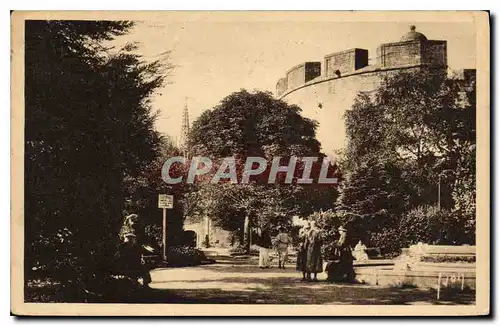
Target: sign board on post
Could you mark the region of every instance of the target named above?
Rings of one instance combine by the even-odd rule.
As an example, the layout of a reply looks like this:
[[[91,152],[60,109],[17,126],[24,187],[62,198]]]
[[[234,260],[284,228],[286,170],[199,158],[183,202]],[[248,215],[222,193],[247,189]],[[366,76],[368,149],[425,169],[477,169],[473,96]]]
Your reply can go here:
[[[172,209],[173,207],[173,195],[159,194],[158,199],[158,208],[168,209]]]
[[[163,258],[166,262],[167,258],[167,250],[166,231],[167,227],[166,220],[166,209],[172,209],[173,207],[173,195],[159,194],[158,197],[158,208],[162,208],[163,210],[163,237],[162,241],[163,249]]]

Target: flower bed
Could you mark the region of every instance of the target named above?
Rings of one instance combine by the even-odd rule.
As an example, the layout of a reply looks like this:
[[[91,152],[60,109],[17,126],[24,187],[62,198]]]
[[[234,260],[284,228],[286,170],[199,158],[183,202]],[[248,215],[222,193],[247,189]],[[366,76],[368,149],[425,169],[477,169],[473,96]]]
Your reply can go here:
[[[464,256],[456,255],[458,256],[437,255],[433,255],[431,256],[423,256],[421,259],[422,262],[435,263],[451,263],[458,262],[471,263],[475,263],[476,261],[476,256]]]

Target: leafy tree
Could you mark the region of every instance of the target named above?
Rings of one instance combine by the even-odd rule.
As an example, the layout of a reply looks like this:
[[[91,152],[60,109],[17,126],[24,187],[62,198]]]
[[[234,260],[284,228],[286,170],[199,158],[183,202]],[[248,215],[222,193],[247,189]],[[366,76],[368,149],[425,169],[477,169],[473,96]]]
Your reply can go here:
[[[379,232],[385,227],[393,225],[409,205],[410,197],[410,187],[403,177],[400,168],[390,161],[382,158],[378,159],[372,157],[368,157],[362,162],[356,164],[352,170],[346,172],[346,178],[339,199],[339,203],[336,208],[339,212],[349,213],[353,216],[348,225],[343,225],[349,228],[349,233],[350,237],[360,239],[365,243],[369,242],[371,233]]]
[[[135,46],[130,44],[122,49],[115,49],[110,44],[117,37],[126,33],[133,27],[133,23],[120,21],[26,21],[25,32],[25,100],[26,104],[25,139],[25,280],[29,279],[34,269],[46,271],[51,277],[58,279],[70,289],[75,285],[85,287],[108,274],[113,267],[112,262],[126,196],[124,189],[127,177],[136,178],[159,154],[161,137],[153,128],[155,116],[151,109],[150,97],[165,82],[165,73],[170,67],[162,61],[147,62],[134,52]],[[74,291],[65,300],[81,300]]]
[[[348,141],[344,164],[346,182],[341,198],[341,203],[355,213],[370,217],[368,222],[365,218],[361,223],[366,232],[385,233],[393,231],[403,213],[422,205],[433,205],[437,202],[438,180],[441,174],[441,202],[443,209],[467,211],[469,218],[474,219],[475,206],[470,198],[475,198],[475,79],[465,81],[460,79],[447,77],[444,72],[437,70],[421,69],[392,74],[385,78],[374,94],[359,94],[352,108],[346,114],[346,122]],[[380,237],[375,235],[371,238],[375,244],[380,244]]]
[[[222,158],[238,154],[243,154],[247,157],[252,155],[266,157],[276,156],[280,154],[303,156],[313,156],[319,154],[320,145],[315,136],[317,123],[300,115],[301,110],[298,106],[285,104],[287,103],[274,99],[271,93],[261,92],[251,93],[244,90],[233,93],[222,100],[220,104],[213,109],[205,111],[193,124],[189,137],[190,152],[200,155],[206,153],[216,158]]]
[[[425,207],[418,207],[404,214],[398,226],[398,231],[395,236],[399,241],[402,248],[420,242],[431,244],[449,245],[474,244],[474,234],[469,232],[465,225],[469,222],[464,217],[449,210],[440,210],[435,206],[429,206]]]
[[[270,162],[273,157],[280,156],[285,164],[291,155],[318,157],[321,162],[324,156],[320,151],[320,143],[315,139],[316,122],[302,117],[300,108],[275,99],[271,94],[257,91],[253,93],[242,90],[226,97],[214,109],[204,112],[193,124],[189,137],[190,155],[209,156],[214,161],[228,157],[235,157],[240,178],[246,157],[253,156],[264,157]],[[250,230],[252,226],[261,227],[265,225],[288,225],[293,215],[300,214],[308,214],[315,209],[332,207],[337,194],[336,186],[324,186],[300,185],[296,183],[297,174],[291,184],[267,184],[268,169],[260,176],[250,179],[250,183],[237,185],[228,183],[210,184],[204,183],[197,185],[196,191],[186,199],[195,203],[192,210],[201,214],[208,214],[219,225],[233,231],[243,230],[244,242],[248,250]],[[285,174],[280,174],[278,178],[281,182]],[[298,166],[299,176],[302,167]],[[332,171],[338,174],[334,167]]]
[[[412,182],[416,194],[414,204],[433,202],[436,197],[438,175],[446,169],[457,171],[464,150],[475,144],[475,100],[474,102],[475,83],[467,84],[460,80],[448,78],[439,71],[423,69],[415,71],[397,73],[386,78],[373,96],[360,95],[352,108],[346,115],[349,144],[347,153],[349,164],[356,164],[361,157],[374,156],[392,160],[406,172],[405,178]],[[453,206],[449,198],[444,198],[448,207]],[[442,191],[445,195],[452,191]]]

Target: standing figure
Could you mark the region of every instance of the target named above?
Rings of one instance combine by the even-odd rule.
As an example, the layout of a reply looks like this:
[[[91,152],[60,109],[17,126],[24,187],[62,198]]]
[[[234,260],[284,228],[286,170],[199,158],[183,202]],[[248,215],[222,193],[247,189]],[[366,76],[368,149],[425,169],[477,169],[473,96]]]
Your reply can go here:
[[[339,239],[336,244],[337,249],[339,254],[338,279],[340,281],[345,281],[349,282],[353,280],[354,276],[353,263],[353,258],[351,249],[347,242],[347,230],[342,226],[338,228],[340,235]]]
[[[272,247],[272,240],[267,227],[265,227],[262,231],[261,233],[259,247],[259,267],[262,268],[271,268],[269,252]]]
[[[310,228],[310,225],[308,221],[307,224],[302,227],[299,231],[299,244],[297,254],[297,259],[296,268],[297,270],[302,272],[303,276],[302,281],[307,281],[306,275],[307,273],[306,267],[307,261],[307,236],[309,232]]]
[[[278,227],[279,233],[276,238],[277,243],[278,263],[278,268],[280,268],[285,269],[285,265],[287,261],[288,257],[288,253],[289,237],[282,226]]]
[[[142,258],[143,248],[142,244],[143,238],[143,234],[139,225],[139,218],[137,214],[131,214],[125,217],[124,223],[120,231],[120,245],[119,252],[121,265],[120,266],[123,270],[124,274],[133,279],[140,281],[142,278],[142,285],[147,286],[151,281],[149,270],[145,265]]]
[[[323,270],[323,261],[321,251],[321,244],[322,246],[321,236],[319,230],[316,228],[314,220],[310,222],[311,227],[307,235],[306,246],[307,253],[306,260],[306,264],[307,280],[311,280],[311,274],[313,274],[313,281],[317,281],[317,273],[321,273]]]

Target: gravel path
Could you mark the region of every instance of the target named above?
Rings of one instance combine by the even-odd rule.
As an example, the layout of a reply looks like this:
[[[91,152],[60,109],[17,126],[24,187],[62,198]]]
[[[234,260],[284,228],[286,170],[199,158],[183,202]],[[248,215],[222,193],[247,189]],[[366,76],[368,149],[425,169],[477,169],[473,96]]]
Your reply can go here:
[[[241,261],[227,260],[221,263],[193,267],[156,269],[151,272],[153,282],[150,286],[152,290],[146,301],[153,302],[197,303],[270,304],[393,304],[474,304],[475,300],[475,293],[444,293],[441,300],[437,303],[435,291],[412,288],[391,288],[376,286],[356,284],[330,284],[325,281],[326,275],[323,273],[319,275],[319,283],[301,282],[301,275],[291,265],[285,270],[280,270],[276,268],[266,269],[259,269],[252,260]]]

